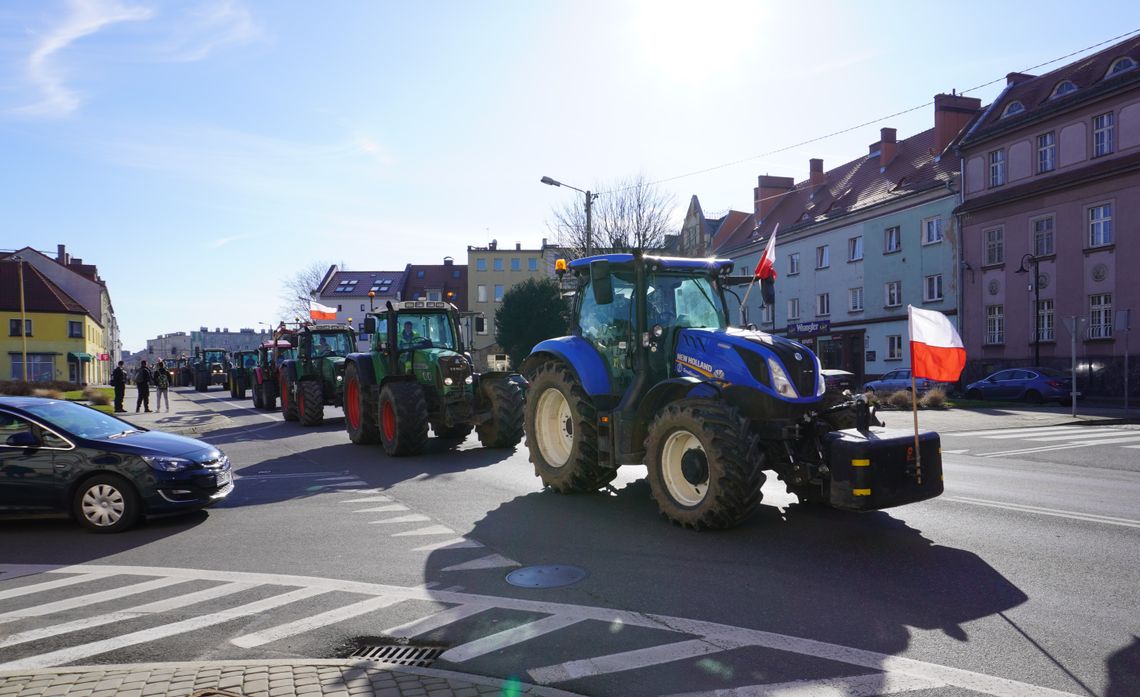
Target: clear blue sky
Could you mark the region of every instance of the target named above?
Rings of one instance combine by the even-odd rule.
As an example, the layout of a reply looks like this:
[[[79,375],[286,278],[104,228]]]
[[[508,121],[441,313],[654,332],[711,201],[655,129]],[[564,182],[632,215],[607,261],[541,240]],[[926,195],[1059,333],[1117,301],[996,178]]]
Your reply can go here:
[[[0,9],[0,248],[68,246],[107,279],[127,350],[139,350],[149,336],[207,325],[235,328],[278,320],[279,280],[318,260],[345,261],[352,269],[401,269],[405,263],[437,263],[447,254],[465,262],[467,244],[540,244],[554,208],[576,193],[539,184],[544,174],[585,189],[642,172],[676,198],[678,228],[690,195],[698,194],[706,211],[749,210],[758,173],[806,178],[809,157],[823,157],[827,169],[865,154],[881,126],[896,127],[903,138],[932,126],[931,107],[776,155],[758,155],[929,102],[935,93],[966,90],[1140,27],[1140,4],[1132,2],[811,2],[544,1],[422,2],[271,0],[5,0]],[[989,101],[1001,87],[997,84],[971,93]]]

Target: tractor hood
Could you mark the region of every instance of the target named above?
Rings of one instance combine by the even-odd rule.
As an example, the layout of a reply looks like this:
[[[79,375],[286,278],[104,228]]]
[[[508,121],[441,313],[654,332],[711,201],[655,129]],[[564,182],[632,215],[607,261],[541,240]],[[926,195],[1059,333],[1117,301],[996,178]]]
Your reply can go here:
[[[438,365],[439,380],[451,377],[452,384],[463,385],[473,371],[466,357],[456,351],[444,348],[415,349],[412,359],[412,370],[420,382],[427,383],[435,383],[437,371],[434,367]]]
[[[678,333],[673,369],[675,374],[713,381],[725,385],[736,385],[752,387],[761,390],[782,401],[797,403],[817,402],[825,389],[818,359],[811,350],[795,341],[758,331],[730,327],[725,329],[685,328]]]

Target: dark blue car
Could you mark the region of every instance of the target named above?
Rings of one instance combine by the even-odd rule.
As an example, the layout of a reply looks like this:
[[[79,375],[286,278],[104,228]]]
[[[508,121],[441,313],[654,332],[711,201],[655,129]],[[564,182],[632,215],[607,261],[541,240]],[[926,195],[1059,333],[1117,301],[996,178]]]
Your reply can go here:
[[[68,512],[83,526],[95,532],[117,532],[127,529],[143,515],[196,510],[219,502],[233,490],[231,463],[219,449],[195,439],[143,429],[89,407],[62,400],[31,397],[0,397],[0,510],[51,510]]]
[[[1034,403],[1054,401],[1066,406],[1071,405],[1071,375],[1049,368],[1034,367],[1001,370],[966,387],[966,396],[970,399],[1001,400],[1009,401],[1022,400]]]

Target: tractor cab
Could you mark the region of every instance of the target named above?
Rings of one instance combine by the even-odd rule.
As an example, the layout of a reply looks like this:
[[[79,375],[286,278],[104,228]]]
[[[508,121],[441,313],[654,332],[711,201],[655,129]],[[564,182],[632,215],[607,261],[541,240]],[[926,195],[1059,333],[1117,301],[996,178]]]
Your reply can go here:
[[[372,350],[388,356],[388,374],[412,375],[414,371],[418,380],[429,384],[437,382],[433,366],[438,364],[448,369],[443,372],[455,373],[450,382],[442,375],[443,383],[437,386],[442,389],[455,387],[462,388],[467,377],[471,374],[471,368],[463,352],[458,323],[458,312],[454,306],[447,302],[418,300],[389,303],[386,312],[367,315],[365,321],[365,332],[372,334]]]

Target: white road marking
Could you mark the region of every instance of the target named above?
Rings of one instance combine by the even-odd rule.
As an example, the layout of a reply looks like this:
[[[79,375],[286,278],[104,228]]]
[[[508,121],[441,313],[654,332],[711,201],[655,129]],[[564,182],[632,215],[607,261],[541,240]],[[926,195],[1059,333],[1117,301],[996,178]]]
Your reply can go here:
[[[990,458],[1011,456],[1041,452],[1057,451],[1069,449],[1090,447],[1101,445],[1132,442],[1140,439],[1140,435],[1123,438],[1114,439],[1073,442],[1013,450],[982,454],[981,457]]]
[[[392,537],[407,536],[449,535],[456,535],[455,531],[443,525],[434,525],[391,534]]]
[[[346,480],[356,480],[359,478],[354,475],[350,475],[346,476],[338,476],[324,477],[316,481],[329,481],[342,482]]]
[[[1117,442],[1109,439],[1124,440],[1136,440],[1140,439],[1140,431],[1126,432],[1128,431],[1105,430],[1097,433],[1053,435],[1025,438],[1025,440],[1033,442],[1049,442],[1073,440],[1079,440],[1083,439],[1090,443],[1109,442]]]
[[[1084,430],[1088,429],[1088,426],[1080,425],[1065,425],[1061,426],[1052,426],[999,429],[973,431],[959,432],[950,432],[944,435],[955,437],[974,437],[1001,436],[1018,434],[1075,431]]]
[[[412,638],[456,622],[487,610],[493,609],[493,605],[471,603],[452,607],[429,615],[419,619],[389,628],[382,633],[386,636]]]
[[[702,692],[679,693],[668,697],[872,697],[880,695],[945,687],[945,683],[907,675],[879,673],[869,675],[753,685]]]
[[[336,623],[402,602],[404,599],[384,596],[377,596],[365,600],[306,617],[268,629],[237,637],[230,642],[242,648],[251,648],[284,638]]]
[[[481,558],[443,568],[441,571],[451,571],[476,570],[494,568],[499,568],[513,566],[522,566],[517,562],[497,554],[493,554]]]
[[[367,484],[367,482],[362,480],[358,480],[346,481],[342,481],[334,483],[324,484],[319,484],[308,487],[308,490],[314,491],[324,489],[331,489],[339,491],[339,488],[345,486],[354,486],[358,485],[362,486]]]
[[[965,453],[969,451],[969,449],[965,449],[947,450],[944,449],[940,452],[945,455],[948,454],[961,454]]]
[[[375,496],[369,497],[340,501],[340,503],[351,504],[368,503],[392,502],[391,498],[387,496]]]
[[[564,628],[582,621],[580,618],[554,615],[497,633],[451,648],[439,656],[443,660],[460,663]]]
[[[983,506],[1064,518],[1089,522],[1094,522],[1127,527],[1140,528],[1140,520],[1137,520],[1055,509],[966,497],[952,496],[947,496],[946,499],[967,504]]]
[[[77,597],[44,604],[0,614],[0,623],[6,623],[29,617],[41,616],[88,606],[103,602],[146,592],[186,582],[184,579],[168,578],[160,578],[131,585],[88,594]]]
[[[370,522],[369,524],[393,524],[415,522],[422,522],[432,520],[428,516],[420,514],[412,514],[408,515],[400,516]]]
[[[52,581],[48,581],[16,588],[5,591],[0,591],[0,600],[12,598],[88,582],[95,579],[102,578],[116,574],[88,573],[82,573],[82,568],[78,568],[79,575],[72,576]]]
[[[529,670],[530,676],[540,684],[548,684],[604,674],[638,669],[687,659],[742,647],[748,644],[734,641],[723,642],[719,640],[713,642],[707,639],[689,640],[568,662]]]
[[[418,552],[428,552],[437,550],[450,549],[481,548],[483,545],[476,541],[461,537],[440,541],[412,549],[411,551]]]
[[[352,513],[373,513],[386,512],[407,511],[409,507],[399,504],[390,504],[387,505],[363,509],[354,510]]]
[[[301,472],[299,473],[282,473],[278,474],[270,473],[242,474],[235,474],[235,478],[242,479],[264,479],[268,480],[279,479],[304,478],[314,478],[337,473],[329,472]]]

